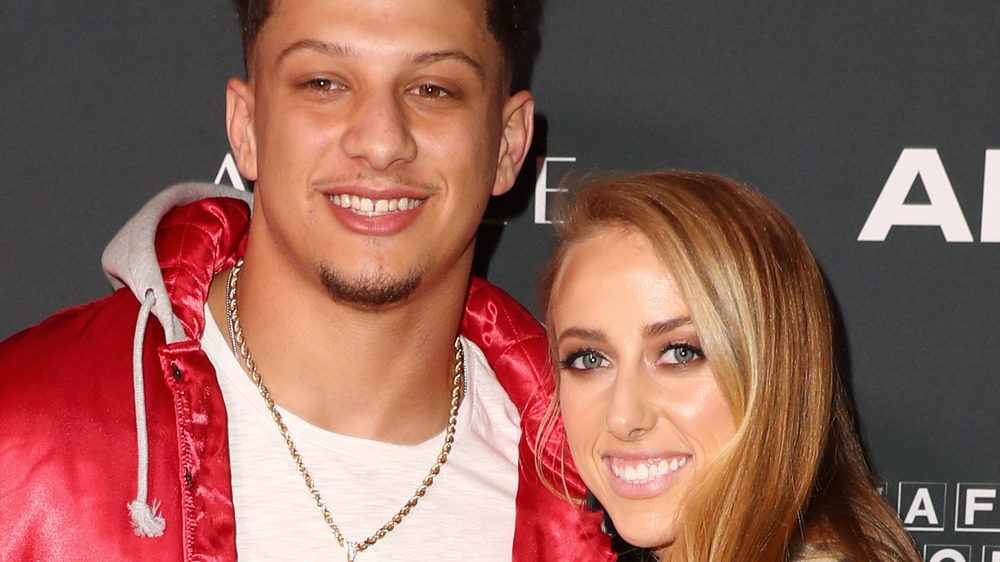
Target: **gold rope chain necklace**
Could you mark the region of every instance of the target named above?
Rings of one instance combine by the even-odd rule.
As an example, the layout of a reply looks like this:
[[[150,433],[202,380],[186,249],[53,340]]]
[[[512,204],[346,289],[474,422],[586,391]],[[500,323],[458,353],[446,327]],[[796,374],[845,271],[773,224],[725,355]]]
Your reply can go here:
[[[280,432],[301,476],[330,530],[341,547],[345,549],[348,562],[353,562],[358,553],[370,547],[401,523],[424,495],[445,463],[453,445],[457,422],[457,415],[462,396],[461,382],[464,374],[464,352],[459,336],[455,341],[455,365],[449,418],[443,446],[433,466],[406,504],[372,535],[360,542],[347,540],[340,531],[307,469],[273,400],[258,371],[245,339],[239,317],[237,302],[237,285],[243,262],[242,257],[230,272],[227,281],[226,309],[230,335],[238,359],[242,359]]]

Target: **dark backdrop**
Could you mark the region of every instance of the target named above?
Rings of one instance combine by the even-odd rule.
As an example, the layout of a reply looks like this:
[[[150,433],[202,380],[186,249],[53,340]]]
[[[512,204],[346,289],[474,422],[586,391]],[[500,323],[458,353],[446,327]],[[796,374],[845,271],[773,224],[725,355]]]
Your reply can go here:
[[[1000,467],[998,379],[1000,315],[994,303],[1000,232],[1000,3],[984,0],[955,3],[916,1],[792,3],[780,8],[741,2],[549,0],[532,81],[540,127],[533,158],[516,191],[493,203],[483,232],[477,269],[531,307],[535,278],[552,245],[552,225],[546,224],[558,180],[570,170],[690,167],[728,174],[753,185],[779,204],[802,230],[826,274],[843,326],[848,371],[864,435],[886,489],[930,561],[1000,561]],[[109,293],[98,262],[105,242],[148,198],[174,181],[217,179],[228,151],[223,125],[225,79],[243,72],[237,27],[226,0],[183,0],[168,3],[42,1],[0,3],[0,174],[0,339],[56,311]]]

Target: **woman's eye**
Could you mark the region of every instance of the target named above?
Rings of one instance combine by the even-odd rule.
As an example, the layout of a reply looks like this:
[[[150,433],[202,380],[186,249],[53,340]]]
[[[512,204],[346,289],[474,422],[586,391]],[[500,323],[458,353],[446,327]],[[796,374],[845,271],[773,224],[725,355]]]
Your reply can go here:
[[[664,364],[676,364],[685,365],[699,358],[704,357],[703,353],[699,348],[685,344],[672,345],[665,349],[662,355]]]
[[[564,368],[580,370],[589,370],[598,368],[606,365],[606,359],[599,353],[595,351],[583,351],[572,355],[566,359],[563,363]]]

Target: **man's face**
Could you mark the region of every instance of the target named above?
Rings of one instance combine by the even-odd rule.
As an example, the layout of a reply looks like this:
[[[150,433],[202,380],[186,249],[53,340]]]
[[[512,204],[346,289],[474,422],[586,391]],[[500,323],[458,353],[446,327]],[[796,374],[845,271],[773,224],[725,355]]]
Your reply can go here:
[[[504,85],[505,73],[501,50],[488,30],[482,0],[277,0],[253,51],[249,84],[230,80],[226,109],[230,139],[242,174],[256,181],[254,224],[260,235],[252,242],[269,244],[294,272],[324,283],[333,296],[364,306],[398,301],[424,286],[467,277],[475,233],[490,195],[506,192],[513,183],[531,137],[533,101],[526,91],[508,97]]]

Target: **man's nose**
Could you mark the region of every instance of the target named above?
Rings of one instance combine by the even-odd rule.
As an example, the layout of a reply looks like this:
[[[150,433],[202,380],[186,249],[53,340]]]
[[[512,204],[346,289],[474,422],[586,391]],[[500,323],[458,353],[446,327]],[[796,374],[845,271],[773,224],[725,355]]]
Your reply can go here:
[[[404,94],[387,90],[381,91],[371,89],[357,93],[357,103],[353,104],[350,122],[341,140],[343,151],[351,158],[363,160],[374,170],[388,170],[398,163],[412,161],[416,155],[416,143],[411,133],[411,120],[406,111]]]

